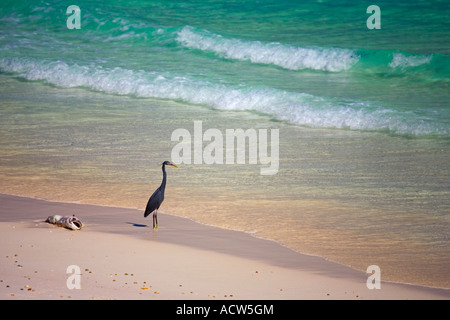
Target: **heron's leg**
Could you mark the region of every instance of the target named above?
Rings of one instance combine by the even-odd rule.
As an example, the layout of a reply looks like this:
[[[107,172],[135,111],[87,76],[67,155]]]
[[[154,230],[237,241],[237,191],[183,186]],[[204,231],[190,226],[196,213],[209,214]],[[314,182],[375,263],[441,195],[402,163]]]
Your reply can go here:
[[[153,213],[153,229],[156,229],[154,228],[158,229],[157,214],[157,208]]]

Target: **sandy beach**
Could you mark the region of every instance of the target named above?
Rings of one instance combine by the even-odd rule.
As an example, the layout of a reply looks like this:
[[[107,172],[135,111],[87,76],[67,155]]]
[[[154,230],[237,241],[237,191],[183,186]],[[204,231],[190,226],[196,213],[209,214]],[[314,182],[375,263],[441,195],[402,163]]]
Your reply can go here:
[[[448,290],[385,282],[381,281],[381,289],[369,290],[365,284],[369,275],[318,257],[300,254],[271,241],[256,238],[248,234],[199,224],[187,219],[176,217],[162,212],[159,219],[160,227],[158,231],[152,231],[151,220],[145,219],[139,210],[82,204],[62,203],[1,194],[0,199],[0,299],[174,299],[178,300],[199,299],[287,300],[298,299],[450,299],[450,294]],[[72,231],[44,222],[47,217],[54,214],[65,215],[75,215],[85,223],[81,231]],[[76,268],[68,272],[68,266],[77,266],[82,274],[75,281]],[[68,280],[80,287],[68,289]]]

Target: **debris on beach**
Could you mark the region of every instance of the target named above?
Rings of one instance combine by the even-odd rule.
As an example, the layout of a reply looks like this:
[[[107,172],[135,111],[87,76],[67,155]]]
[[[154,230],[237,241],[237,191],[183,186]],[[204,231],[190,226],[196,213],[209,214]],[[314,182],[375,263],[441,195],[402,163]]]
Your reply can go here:
[[[59,215],[52,215],[54,216],[49,216],[46,220],[46,222],[72,230],[80,230],[82,227],[82,222],[74,215],[71,217],[67,216],[63,217]]]

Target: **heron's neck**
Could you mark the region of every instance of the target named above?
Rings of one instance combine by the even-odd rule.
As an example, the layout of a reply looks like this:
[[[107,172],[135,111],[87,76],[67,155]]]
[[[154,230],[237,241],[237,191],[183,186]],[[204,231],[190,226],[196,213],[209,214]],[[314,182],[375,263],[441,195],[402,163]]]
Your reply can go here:
[[[162,168],[163,175],[163,179],[161,184],[161,188],[164,188],[166,184],[167,176],[165,168],[165,165],[163,165]]]

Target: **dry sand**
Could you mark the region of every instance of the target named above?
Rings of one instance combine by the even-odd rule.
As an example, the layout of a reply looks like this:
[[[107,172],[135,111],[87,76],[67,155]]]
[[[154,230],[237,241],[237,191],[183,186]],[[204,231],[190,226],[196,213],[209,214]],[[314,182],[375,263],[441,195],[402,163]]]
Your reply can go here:
[[[317,257],[300,254],[271,241],[256,238],[244,233],[202,225],[187,219],[159,213],[160,230],[152,231],[150,218],[145,220],[140,210],[54,202],[0,194],[0,299],[251,299],[277,300],[282,299],[450,299],[449,290],[383,282],[380,289],[369,290],[366,285],[367,274]],[[76,215],[85,223],[81,231],[73,231],[43,222],[47,217],[54,214],[65,215]],[[67,279],[74,279],[73,273],[67,273],[67,268],[73,264],[80,268],[81,274],[78,278],[81,289],[68,289]]]

